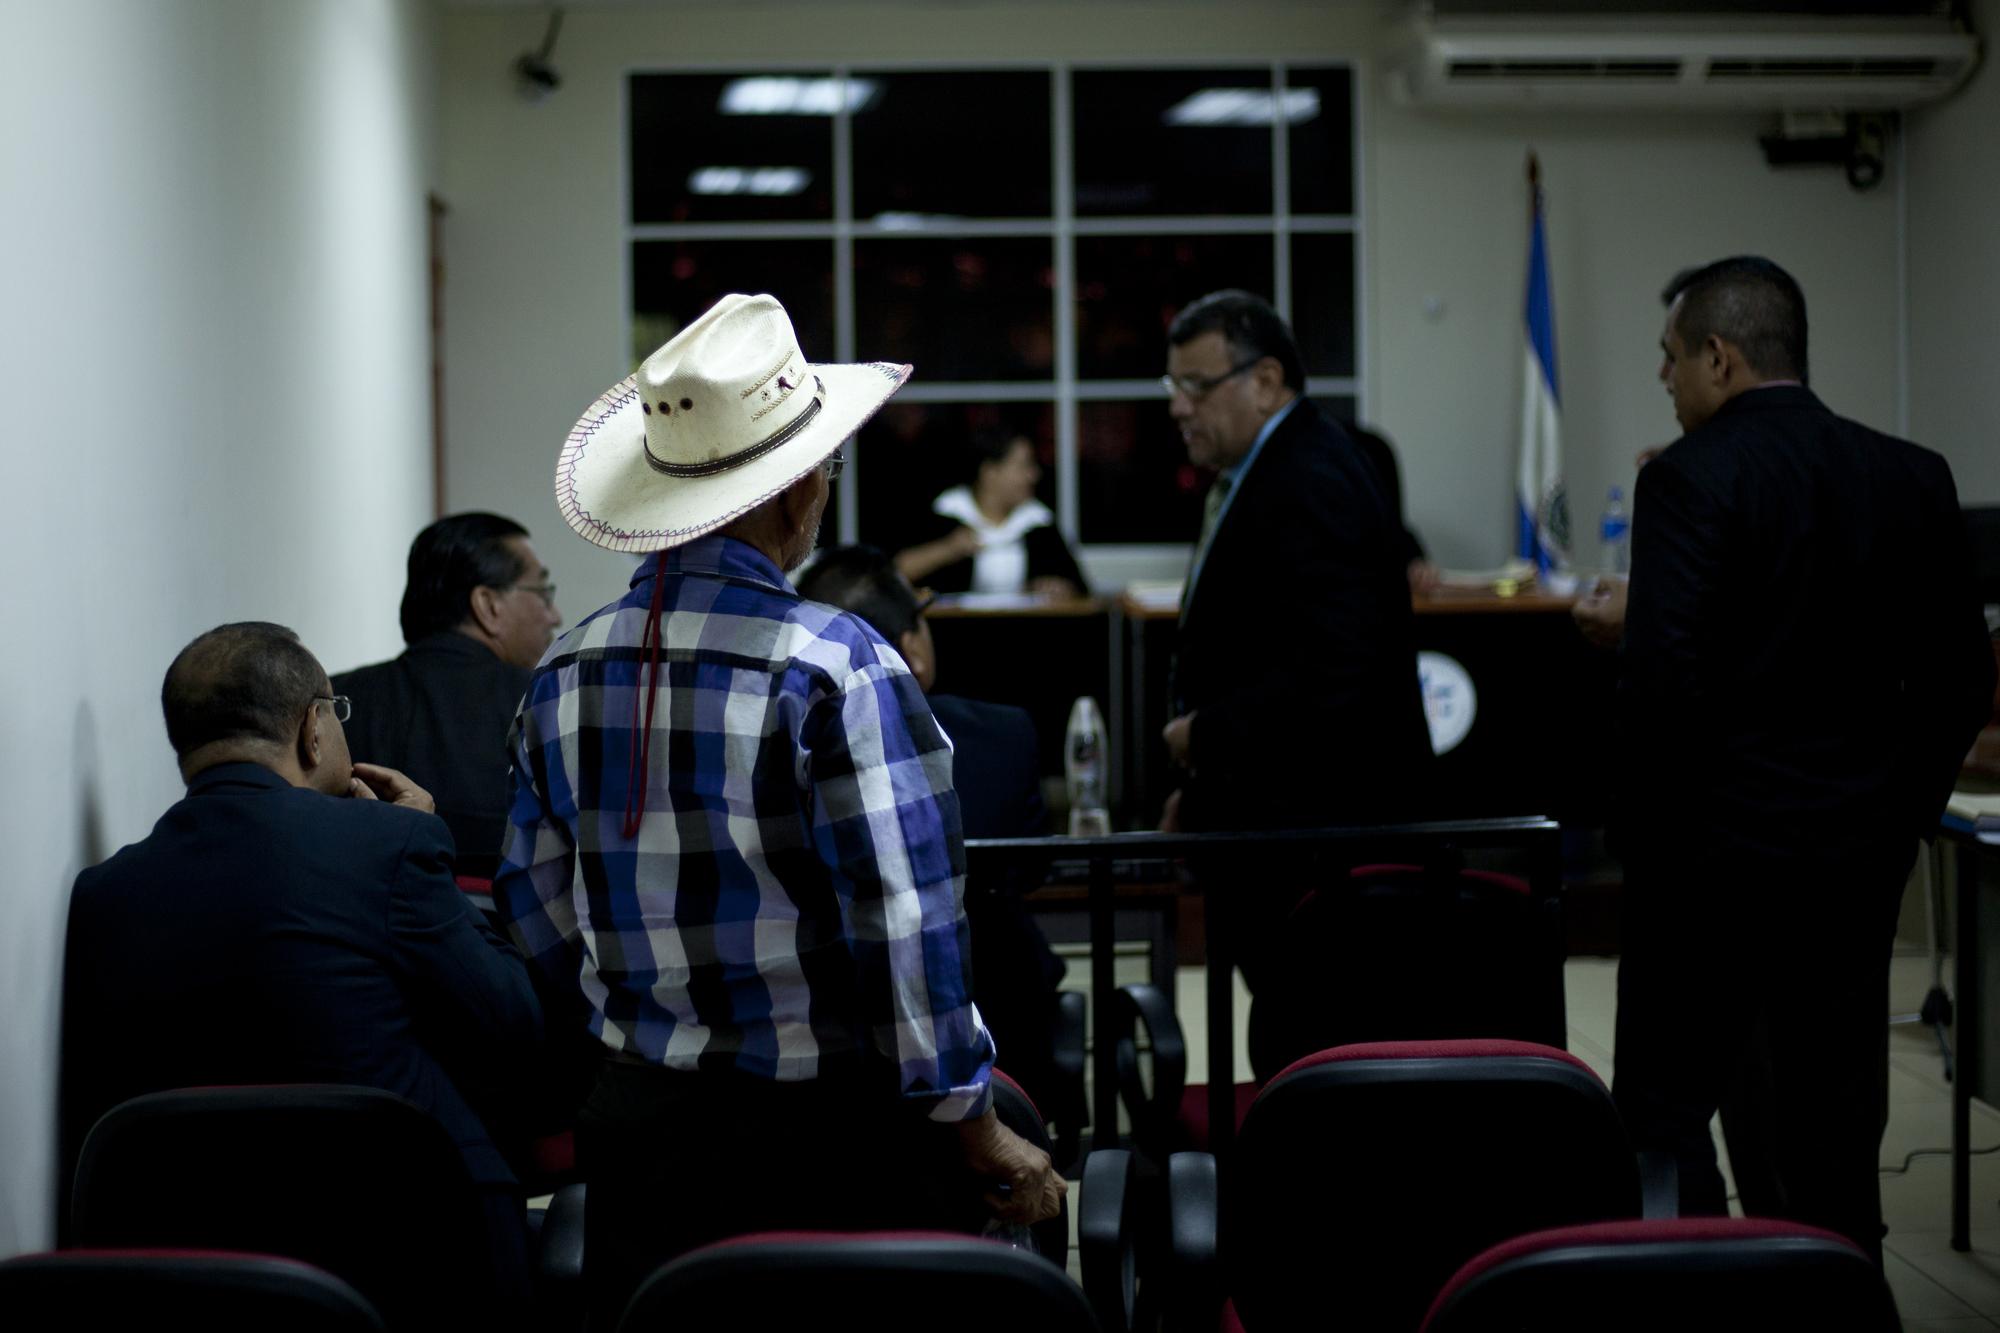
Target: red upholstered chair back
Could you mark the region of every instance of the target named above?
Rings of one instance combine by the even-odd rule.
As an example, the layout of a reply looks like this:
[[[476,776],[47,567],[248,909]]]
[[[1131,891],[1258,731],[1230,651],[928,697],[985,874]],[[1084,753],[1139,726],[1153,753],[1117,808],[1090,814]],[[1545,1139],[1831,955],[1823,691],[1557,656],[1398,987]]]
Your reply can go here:
[[[1524,879],[1478,870],[1386,864],[1356,867],[1343,884],[1307,893],[1292,910],[1250,1015],[1251,1067],[1265,1081],[1290,1062],[1314,1051],[1362,1041],[1507,1038],[1563,1047],[1567,1033],[1563,981],[1566,942],[1559,895],[1535,893]]]
[[[381,1333],[383,1323],[373,1308],[347,1283],[311,1265],[269,1255],[193,1250],[74,1250],[18,1256],[0,1263],[0,1308],[17,1327],[65,1327],[81,1329],[189,1329],[212,1333],[260,1333],[280,1329],[293,1333]]]
[[[87,1247],[178,1247],[275,1253],[316,1265],[354,1285],[393,1328],[467,1326],[496,1312],[498,1287],[485,1215],[459,1152],[442,1126],[415,1106],[388,1092],[338,1084],[184,1089],[145,1095],[114,1107],[90,1131],[79,1156],[72,1198],[73,1243]]]
[[[1249,1111],[1223,1180],[1219,1248],[1228,1292],[1247,1330],[1287,1329],[1327,1324],[1393,1333],[1416,1329],[1432,1297],[1463,1261],[1507,1237],[1552,1226],[1639,1216],[1640,1186],[1636,1160],[1604,1086],[1584,1063],[1553,1047],[1503,1040],[1357,1044],[1315,1054],[1285,1069],[1265,1087]]]
[[[991,1241],[957,1235],[918,1232],[828,1233],[757,1234],[697,1249],[662,1266],[639,1288],[618,1325],[622,1333],[655,1333],[683,1329],[798,1329],[913,1326],[940,1321],[960,1333],[1094,1333],[1099,1328],[1080,1289],[1061,1269],[1034,1255]]]
[[[1878,1269],[1859,1248],[1838,1235],[1798,1224],[1765,1219],[1690,1218],[1596,1224],[1539,1231],[1498,1244],[1467,1262],[1439,1293],[1423,1326],[1424,1333],[1500,1333],[1529,1327],[1540,1333],[1593,1333],[1610,1327],[1631,1333],[1760,1333],[1778,1323],[1804,1330],[1840,1329],[1852,1333],[1886,1333],[1899,1327],[1892,1298]]]

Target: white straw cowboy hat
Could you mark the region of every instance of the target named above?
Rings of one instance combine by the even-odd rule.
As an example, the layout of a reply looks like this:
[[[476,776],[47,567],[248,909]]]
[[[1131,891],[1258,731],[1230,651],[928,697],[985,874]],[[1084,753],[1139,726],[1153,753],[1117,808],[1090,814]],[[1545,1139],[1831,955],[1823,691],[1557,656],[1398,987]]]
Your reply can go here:
[[[775,297],[728,294],[596,401],[572,430],[557,462],[556,498],[567,523],[585,539],[609,549],[638,553],[663,550],[712,532],[785,490],[837,449],[909,378],[913,367],[888,363],[810,364],[803,355],[788,317]]]

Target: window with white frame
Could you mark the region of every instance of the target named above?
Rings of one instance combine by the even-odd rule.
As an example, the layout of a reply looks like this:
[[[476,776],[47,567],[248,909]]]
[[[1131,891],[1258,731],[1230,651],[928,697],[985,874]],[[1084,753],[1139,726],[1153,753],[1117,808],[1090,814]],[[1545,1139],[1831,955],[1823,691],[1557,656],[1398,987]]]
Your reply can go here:
[[[897,547],[923,526],[933,496],[966,476],[966,441],[976,429],[1005,424],[1035,441],[1043,462],[1042,493],[1070,541],[1086,550],[1188,543],[1197,529],[1208,479],[1189,465],[1159,389],[1167,322],[1187,301],[1222,286],[1268,294],[1295,325],[1315,399],[1337,416],[1355,416],[1360,378],[1354,84],[1348,65],[1267,63],[1164,67],[1053,65],[965,68],[841,68],[633,73],[629,81],[629,252],[633,361],[642,359],[727,291],[771,292],[785,304],[809,358],[910,361],[916,377],[859,435],[824,538]]]

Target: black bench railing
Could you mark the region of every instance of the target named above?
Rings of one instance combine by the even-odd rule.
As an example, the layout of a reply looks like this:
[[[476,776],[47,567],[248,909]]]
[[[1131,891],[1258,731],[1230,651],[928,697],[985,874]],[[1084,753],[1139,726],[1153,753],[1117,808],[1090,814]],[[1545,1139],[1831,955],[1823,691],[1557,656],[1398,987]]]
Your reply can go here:
[[[1509,849],[1525,855],[1530,886],[1539,895],[1561,892],[1561,830],[1555,821],[1540,817],[1511,818],[1237,833],[1172,834],[1139,832],[1077,838],[980,839],[966,841],[968,877],[1048,871],[1061,864],[1086,866],[1091,957],[1092,1147],[1117,1147],[1118,1074],[1110,1023],[1116,1004],[1114,918],[1116,881],[1148,871],[1156,881],[1184,865],[1202,896],[1207,961],[1208,1103],[1211,1141],[1219,1152],[1234,1132],[1233,953],[1224,914],[1217,911],[1211,894],[1224,886],[1221,869],[1252,865],[1260,873],[1325,871],[1329,866],[1392,862],[1428,864],[1455,853]]]

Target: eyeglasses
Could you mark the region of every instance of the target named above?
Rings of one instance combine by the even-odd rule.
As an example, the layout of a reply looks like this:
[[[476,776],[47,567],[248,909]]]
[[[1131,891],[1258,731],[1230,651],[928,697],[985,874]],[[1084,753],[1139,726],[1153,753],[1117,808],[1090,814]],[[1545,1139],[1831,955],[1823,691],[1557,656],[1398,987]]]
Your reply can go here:
[[[820,467],[829,485],[837,480],[843,472],[846,461],[843,454],[838,451],[822,461]]]
[[[1160,380],[1162,388],[1170,398],[1177,393],[1184,395],[1191,401],[1199,401],[1223,383],[1251,369],[1263,360],[1262,355],[1236,365],[1224,373],[1211,377],[1188,375],[1163,375]]]
[[[333,705],[332,711],[336,722],[344,723],[349,720],[352,714],[352,703],[350,697],[339,695],[318,695],[313,697],[317,701],[327,701]]]
[[[551,582],[546,584],[536,585],[517,584],[513,587],[517,590],[530,592],[540,597],[548,608],[554,609],[557,586]]]

